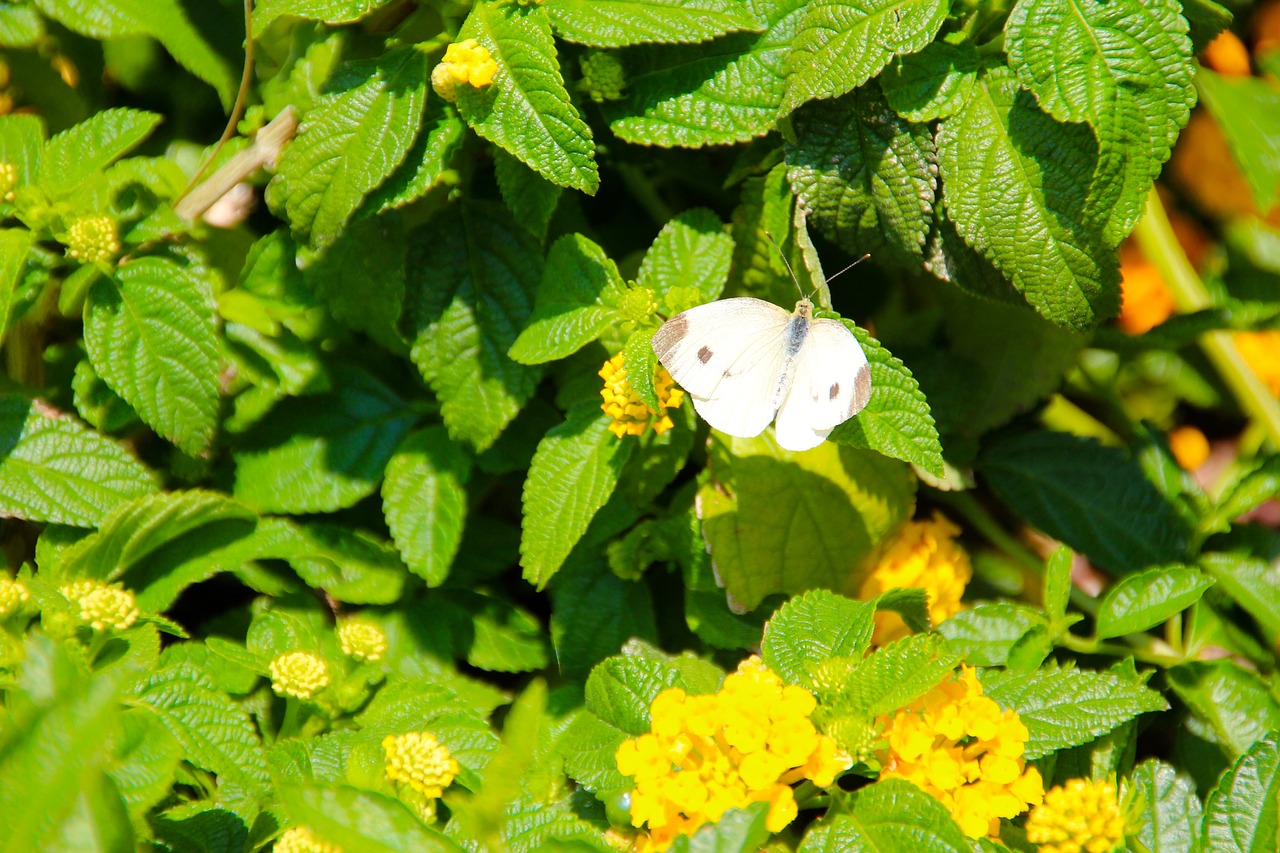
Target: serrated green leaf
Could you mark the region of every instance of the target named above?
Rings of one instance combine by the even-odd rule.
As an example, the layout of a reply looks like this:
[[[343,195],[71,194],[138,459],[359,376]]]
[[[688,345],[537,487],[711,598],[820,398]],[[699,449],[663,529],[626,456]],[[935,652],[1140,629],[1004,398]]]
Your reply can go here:
[[[44,144],[45,128],[44,123],[38,116],[26,114],[0,116],[0,159],[14,166],[17,172],[17,186],[37,183]]]
[[[255,727],[247,713],[216,688],[199,669],[189,663],[177,663],[151,673],[133,688],[132,705],[150,709],[182,746],[186,761],[218,775],[221,802],[233,804],[242,799],[264,796],[270,785],[264,752]]]
[[[21,277],[32,242],[32,233],[24,229],[0,229],[0,344],[4,341],[14,303],[15,293],[21,281]]]
[[[887,260],[919,266],[934,217],[933,200],[937,167],[932,131],[925,124],[913,125],[895,116],[881,96],[878,87],[871,83],[835,101],[799,111],[792,118],[794,138],[786,147],[787,176],[796,194],[809,211],[809,218],[822,232],[850,252],[887,256]]]
[[[466,484],[471,468],[470,461],[460,446],[451,441],[443,427],[430,427],[408,434],[388,463],[382,489],[383,511],[393,538],[408,567],[432,586],[439,586],[446,578],[461,541],[467,506]]]
[[[1099,2],[1095,0],[1021,0],[1013,8],[1005,28],[1005,43],[1010,65],[1035,96],[1041,108],[1063,122],[1086,122],[1096,130],[1104,169],[1122,184],[1117,196],[1110,198],[1109,208],[1095,211],[1104,218],[1107,243],[1114,246],[1129,232],[1144,210],[1146,193],[1190,114],[1195,99],[1191,45],[1178,0]]]
[[[552,609],[550,631],[560,674],[567,679],[584,679],[596,663],[619,651],[628,640],[635,637],[654,642],[658,639],[654,605],[648,587],[641,583],[625,581],[607,570],[601,562],[593,561],[558,573],[551,586]]]
[[[1091,179],[1098,160],[1097,144],[1086,126],[1059,124],[1041,111],[1010,75],[993,72],[980,79],[963,109],[942,122],[938,137],[939,165],[947,189],[946,208],[964,240],[1003,271],[1035,309],[1053,322],[1084,332],[1119,308],[1119,278],[1116,258],[1087,223],[1085,213]],[[1039,246],[1035,253],[1025,251],[1027,246]]]
[[[122,738],[107,769],[130,813],[136,819],[140,819],[171,790],[182,754],[181,746],[154,714],[144,708],[127,709],[121,714]]]
[[[397,48],[378,60],[355,62],[343,67],[329,84],[330,90],[304,117],[297,136],[284,151],[275,181],[282,187],[281,200],[295,234],[305,237],[314,248],[324,248],[334,243],[342,233],[343,227],[366,196],[398,168],[420,132],[429,74],[427,55],[413,47]]]
[[[638,329],[627,338],[622,351],[626,373],[626,381],[638,398],[654,413],[664,410],[657,394],[655,382],[658,363],[652,344],[654,329],[650,327],[643,327]]]
[[[336,24],[348,23],[359,20],[378,8],[388,4],[389,0],[263,0],[253,8],[253,28],[255,36],[260,36],[271,22],[282,16],[294,16]]]
[[[724,232],[724,225],[715,213],[704,208],[693,208],[682,212],[664,225],[643,259],[637,279],[637,284],[663,296],[678,287],[696,287],[706,302],[716,299],[723,291],[730,268],[734,249],[734,240]]]
[[[466,126],[453,106],[437,98],[428,97],[422,120],[422,126],[414,143],[397,169],[369,194],[361,210],[371,214],[399,208],[419,199],[432,189],[444,183],[449,176],[456,157],[462,149]]]
[[[1123,579],[1108,591],[1100,604],[1095,617],[1095,635],[1099,640],[1144,631],[1161,623],[1195,603],[1214,582],[1195,568],[1182,566],[1173,566],[1151,569]]]
[[[632,452],[636,442],[610,433],[611,419],[603,414],[593,400],[570,410],[565,423],[551,430],[538,445],[524,486],[521,563],[525,579],[542,589],[560,568],[596,513],[605,504],[617,485],[621,469]]]
[[[933,39],[946,17],[948,4],[939,0],[817,0],[809,4],[796,35],[793,48],[785,63],[786,87],[779,114],[786,115],[809,100],[833,98],[845,94],[876,76],[897,55],[910,54],[925,48]]]
[[[263,512],[329,512],[354,504],[377,489],[387,463],[416,418],[405,402],[392,390],[362,371],[339,366],[335,371],[335,393],[300,399],[278,407],[253,435],[246,439],[236,453],[236,479],[233,495]]]
[[[570,777],[587,790],[594,793],[623,790],[632,787],[630,779],[618,772],[615,757],[618,748],[627,737],[627,733],[603,721],[595,715],[584,710],[577,714],[565,731],[564,741],[560,749],[565,759],[566,771]]]
[[[761,654],[766,665],[788,683],[807,683],[811,667],[831,657],[858,657],[869,648],[874,627],[874,604],[857,601],[823,590],[816,590],[793,598],[781,607],[766,625],[761,646]]]
[[[933,853],[970,853],[970,844],[944,805],[917,787],[901,779],[886,779],[857,791],[851,813],[830,815],[812,826],[797,853],[910,853],[927,849]]]
[[[1014,710],[1030,732],[1023,755],[1029,760],[1069,747],[1086,743],[1143,713],[1166,710],[1169,706],[1160,694],[1141,684],[1112,673],[1067,669],[1046,669],[1027,672],[984,670],[979,674],[986,695],[1002,707]]]
[[[95,39],[103,39],[142,35],[150,36],[160,42],[179,64],[216,90],[223,107],[229,110],[234,102],[238,78],[225,59],[209,45],[190,21],[179,0],[35,0],[35,5],[48,16],[61,22],[70,29]]]
[[[533,853],[538,850],[558,853],[614,853],[615,849],[606,841],[605,832],[598,824],[581,816],[584,798],[571,795],[554,802],[545,802],[546,798],[525,790],[507,804],[504,811],[501,837],[505,849],[515,853]]]
[[[939,40],[931,43],[919,52],[899,57],[890,64],[880,78],[880,85],[889,104],[901,117],[913,122],[925,122],[947,117],[959,111],[971,95],[981,63],[973,41],[967,40],[955,44]]]
[[[1031,632],[1045,627],[1045,620],[1033,609],[1022,605],[1000,602],[984,602],[963,610],[938,625],[937,629],[949,642],[950,648],[964,655],[967,663],[973,666],[1005,666],[1015,645]]]
[[[1212,731],[1218,744],[1233,758],[1242,755],[1269,732],[1280,727],[1280,703],[1270,695],[1266,684],[1257,674],[1245,670],[1233,662],[1225,659],[1212,661],[1190,661],[1168,669],[1166,675],[1169,684],[1177,695]]]
[[[488,1],[476,3],[458,35],[459,41],[474,37],[490,54],[499,67],[490,85],[480,88],[458,85],[458,107],[464,119],[479,135],[502,148],[554,183],[593,195],[600,184],[591,131],[572,104],[561,75],[547,10],[538,6],[524,7]]]
[[[734,609],[750,610],[773,593],[793,594],[820,587],[856,589],[859,582],[850,572],[886,535],[910,515],[915,483],[907,466],[875,453],[827,442],[801,454],[780,450],[770,432],[753,439],[729,438],[713,431],[710,447],[717,482],[708,482],[698,490],[698,507],[712,561]]]
[[[623,649],[623,653],[609,657],[594,668],[585,685],[586,708],[603,721],[633,736],[647,733],[651,725],[650,704],[662,690],[678,686],[692,696],[714,692],[723,679],[723,673],[714,666],[691,656],[669,656],[638,641],[632,641]]]
[[[311,291],[326,302],[335,318],[352,328],[363,331],[392,352],[403,352],[404,344],[397,325],[404,304],[406,284],[406,238],[396,213],[382,216],[356,219],[341,231],[335,242],[303,270],[304,278]]]
[[[765,29],[760,34],[734,33],[695,48],[643,47],[627,54],[628,96],[622,101],[606,105],[604,111],[614,133],[626,141],[649,145],[694,147],[741,142],[765,134],[774,127],[785,84],[781,66],[789,52],[808,0],[752,0],[751,8]]]
[[[193,457],[206,451],[216,430],[220,397],[218,377],[219,362],[212,285],[206,277],[162,258],[144,258],[119,267],[114,278],[100,278],[90,290],[84,309],[84,341],[95,370],[156,432]]]
[[[1280,733],[1273,732],[1252,746],[1221,779],[1206,801],[1200,840],[1203,848],[1214,853],[1261,853],[1275,849],[1277,844],[1277,801],[1280,794]]]
[[[546,7],[557,35],[566,40],[601,48],[617,47],[648,42],[679,43],[704,41],[732,31],[758,29],[758,22],[741,0],[548,0]]]
[[[144,140],[160,122],[160,115],[131,109],[117,108],[100,111],[87,120],[52,137],[46,144],[40,160],[38,182],[42,189],[56,197],[68,195],[96,173],[104,169]]]
[[[463,848],[436,830],[425,826],[405,804],[386,795],[345,785],[300,785],[284,784],[277,787],[282,806],[295,824],[309,827],[317,837],[344,850],[357,850],[372,853],[462,853]]]
[[[0,395],[0,514],[28,520],[95,528],[105,514],[124,501],[155,492],[157,485],[153,476],[139,461],[117,444],[37,402],[23,397]]]
[[[388,543],[365,532],[335,525],[315,524],[297,528],[292,537],[295,544],[282,556],[309,587],[322,590],[335,599],[355,604],[388,604],[399,600],[403,588],[405,568],[394,548]]]
[[[870,718],[896,711],[923,695],[950,675],[963,657],[949,650],[946,641],[936,634],[918,634],[898,640],[878,649],[859,663],[849,674],[847,681],[840,689],[840,711]]]
[[[933,417],[925,397],[910,370],[864,330],[849,321],[841,321],[851,330],[867,357],[871,371],[871,395],[867,406],[856,416],[837,426],[829,437],[832,443],[873,450],[886,456],[915,464],[935,474],[941,474],[943,468],[942,451]]]
[[[20,5],[6,5],[0,8],[0,46],[11,48],[20,47],[31,47],[45,35],[43,22],[33,7]]]
[[[249,831],[243,818],[228,810],[210,806],[206,801],[186,807],[179,806],[164,813],[151,817],[150,821],[157,838],[176,850],[180,849],[189,853],[242,853],[249,841]]]
[[[1269,210],[1280,198],[1280,92],[1272,82],[1248,76],[1227,78],[1202,67],[1195,78],[1205,106],[1218,122],[1235,161],[1248,182],[1259,210]]]
[[[1118,572],[1132,572],[1150,566],[1177,562],[1183,558],[1189,531],[1173,505],[1166,501],[1143,475],[1137,464],[1121,450],[1102,446],[1097,441],[1044,430],[1015,436],[987,448],[978,465],[994,492],[1038,528],[1088,556],[1101,567]]]
[[[674,853],[749,853],[763,849],[761,845],[768,841],[772,834],[766,825],[770,810],[768,804],[757,802],[743,808],[730,808],[718,821],[702,825],[692,836],[678,835],[669,848]]]
[[[414,335],[412,359],[441,402],[441,414],[452,438],[472,444],[479,451],[488,448],[533,394],[540,371],[514,362],[507,354],[532,312],[535,290],[542,273],[543,257],[532,237],[514,223],[504,208],[464,201],[458,209],[447,211],[437,222],[411,234],[406,310]]]
[[[564,191],[563,187],[549,181],[501,148],[494,150],[495,175],[504,201],[517,221],[540,241],[544,241],[553,215]]]
[[[1280,638],[1280,565],[1270,560],[1246,555],[1219,553],[1207,553],[1202,555],[1197,564],[1217,581],[1219,590],[1224,591],[1258,622],[1268,638],[1275,642]]]
[[[1148,853],[1199,853],[1198,840],[1202,807],[1194,786],[1188,777],[1179,773],[1174,767],[1157,759],[1149,759],[1133,769],[1127,777],[1138,794],[1134,804],[1141,804],[1136,816],[1137,831],[1128,833],[1144,845]],[[1126,850],[1136,853],[1137,845],[1130,845]]]
[[[526,325],[510,348],[508,355],[520,364],[537,364],[565,358],[599,337],[617,319],[618,311],[626,291],[626,286],[613,261],[599,245],[583,235],[575,233],[563,236],[554,243],[548,253],[533,311]]]
[[[538,620],[526,610],[499,599],[489,597],[463,598],[463,603],[470,612],[473,636],[465,658],[468,664],[482,670],[509,673],[541,670],[547,665],[549,657],[545,634]]]

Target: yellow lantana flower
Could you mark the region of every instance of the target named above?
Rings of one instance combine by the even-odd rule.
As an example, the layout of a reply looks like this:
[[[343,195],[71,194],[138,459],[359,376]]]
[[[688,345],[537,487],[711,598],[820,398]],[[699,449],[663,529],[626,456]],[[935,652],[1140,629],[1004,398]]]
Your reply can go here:
[[[1274,330],[1255,332],[1242,332],[1234,334],[1234,341],[1240,354],[1273,396],[1280,396],[1280,331]]]
[[[655,375],[655,391],[659,399],[660,411],[655,412],[642,402],[627,380],[624,355],[620,353],[605,362],[598,375],[605,380],[601,395],[604,401],[601,407],[613,420],[608,429],[620,438],[625,435],[642,435],[651,425],[655,433],[661,434],[675,425],[665,410],[679,407],[684,397],[684,391],[674,387],[674,381],[666,369],[659,365]]]
[[[858,597],[869,601],[889,589],[911,587],[924,589],[928,595],[930,618],[935,625],[962,610],[961,597],[973,573],[968,555],[955,541],[962,530],[936,511],[931,519],[908,522],[897,537],[882,547],[873,558],[873,568],[861,585]],[[909,630],[899,615],[891,612],[878,612],[875,616],[874,643],[883,645],[908,635]]]
[[[342,853],[341,847],[320,840],[308,827],[298,826],[286,830],[275,843],[273,849],[274,853]]]
[[[336,628],[340,645],[344,654],[361,661],[378,661],[384,656],[388,648],[387,636],[380,626],[364,619],[354,618],[341,621]]]
[[[16,166],[9,162],[5,161],[0,161],[0,200],[7,201],[13,201],[16,196],[14,191],[17,185],[19,176]]]
[[[971,837],[997,836],[1000,818],[1013,818],[1043,798],[1043,782],[1037,769],[1026,766],[1022,755],[1029,733],[1014,711],[1003,711],[984,693],[973,668],[964,665],[960,673],[901,710],[878,721],[887,745],[882,762],[881,778],[903,778],[935,797],[949,809],[962,830]]]
[[[309,699],[329,684],[330,678],[327,666],[323,659],[312,653],[304,651],[294,651],[279,656],[270,663],[269,670],[272,682],[272,688],[277,694],[301,699]]]
[[[429,798],[441,798],[444,788],[450,786],[460,770],[459,764],[433,734],[426,732],[410,732],[402,735],[389,735],[381,742],[386,756],[386,775],[389,780],[403,782]]]
[[[88,216],[76,219],[69,228],[65,240],[67,247],[67,256],[88,263],[97,263],[111,260],[121,251],[117,223],[109,216]]]
[[[83,579],[60,587],[60,593],[77,607],[76,617],[79,622],[97,631],[111,630],[122,631],[130,627],[140,615],[134,594],[118,586],[91,579]]]
[[[1033,809],[1027,819],[1025,827],[1028,841],[1041,845],[1038,853],[1110,853],[1124,841],[1125,819],[1121,812],[1115,782],[1107,780],[1091,781],[1073,778],[1064,785],[1052,788],[1044,795],[1044,802]]]
[[[30,593],[27,587],[19,581],[4,577],[0,577],[0,618],[5,618],[17,612],[30,600]]]
[[[477,88],[490,85],[498,69],[498,65],[487,49],[480,45],[475,38],[450,44],[441,62],[433,69],[431,80],[433,88],[439,96],[450,102],[456,100],[456,86],[460,83],[465,83]]]
[[[750,657],[726,678],[716,694],[690,696],[677,687],[661,691],[651,704],[651,732],[622,742],[615,755],[619,771],[636,779],[631,795],[631,824],[648,829],[637,842],[638,853],[665,851],[679,835],[692,835],[701,825],[717,822],[726,811],[756,802],[770,803],[765,825],[772,832],[779,832],[796,817],[798,808],[791,785],[806,778],[821,786],[830,786],[838,774],[853,765],[851,757],[815,728],[809,716],[817,706],[813,695],[797,685],[786,685],[756,657]]]

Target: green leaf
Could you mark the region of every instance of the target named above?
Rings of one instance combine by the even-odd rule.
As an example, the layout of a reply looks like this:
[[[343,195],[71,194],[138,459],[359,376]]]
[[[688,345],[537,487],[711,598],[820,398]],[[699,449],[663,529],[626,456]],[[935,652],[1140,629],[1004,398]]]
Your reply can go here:
[[[919,52],[899,57],[889,65],[879,80],[889,105],[902,117],[913,122],[925,122],[948,117],[959,111],[972,93],[981,63],[973,41],[967,40],[955,44],[939,40],[931,43]]]
[[[1218,743],[1229,756],[1237,757],[1245,753],[1269,732],[1280,727],[1280,703],[1270,695],[1266,683],[1255,673],[1247,671],[1231,661],[1225,659],[1210,661],[1190,661],[1168,669],[1166,675],[1169,684],[1177,695],[1209,729]]]
[[[869,648],[874,627],[874,604],[857,601],[823,590],[817,590],[795,597],[781,607],[765,626],[761,649],[764,663],[787,683],[808,683],[811,667],[831,657],[859,657]]]
[[[1191,44],[1178,0],[1116,0],[1019,0],[1010,14],[1004,33],[1009,63],[1046,112],[1063,122],[1086,122],[1094,128],[1101,147],[1100,172],[1109,172],[1121,186],[1118,198],[1109,199],[1112,208],[1095,211],[1104,217],[1107,243],[1114,246],[1129,232],[1144,210],[1147,192],[1188,117],[1195,98]]]
[[[1277,842],[1277,800],[1280,795],[1280,733],[1273,732],[1252,746],[1221,779],[1206,801],[1200,841],[1203,849],[1219,853],[1260,853],[1275,849]]]
[[[758,29],[758,24],[742,0],[548,0],[546,7],[557,35],[566,40],[601,48],[617,47],[648,42],[679,43],[704,41],[732,31]]]
[[[162,814],[151,816],[150,821],[157,837],[175,850],[182,850],[191,853],[242,853],[249,843],[249,830],[242,818],[228,810],[209,806],[206,802],[191,804],[191,808],[178,807]]]
[[[387,465],[382,489],[383,511],[393,538],[408,567],[432,586],[439,586],[446,578],[461,541],[467,506],[466,484],[471,468],[470,461],[462,449],[448,438],[447,432],[441,427],[429,427],[409,434],[401,443]]]
[[[1137,831],[1128,833],[1144,844],[1148,853],[1196,853],[1202,807],[1194,786],[1186,776],[1181,774],[1172,766],[1157,759],[1149,759],[1133,769],[1128,776],[1129,782],[1138,793],[1134,802],[1141,806],[1136,815]]]
[[[441,833],[424,825],[409,808],[398,800],[379,793],[344,785],[303,785],[284,784],[277,787],[281,804],[294,824],[309,827],[319,838],[341,849],[371,853],[461,853],[463,848]]]
[[[11,48],[20,47],[32,47],[45,36],[43,22],[33,7],[20,5],[6,5],[0,8],[0,46]]]
[[[545,668],[549,658],[545,634],[537,618],[528,611],[496,598],[478,597],[474,599],[463,599],[463,605],[470,611],[473,636],[466,656],[467,664],[482,670],[507,673],[536,671]]]
[[[535,454],[523,489],[523,521],[520,553],[524,578],[541,589],[561,567],[576,543],[585,533],[591,520],[617,487],[621,469],[632,452],[636,442],[609,432],[611,419],[603,415],[595,401],[588,401],[571,410],[564,424],[554,428],[541,441]]]
[[[403,352],[404,344],[397,326],[404,303],[406,280],[406,237],[396,214],[367,218],[358,218],[341,231],[335,243],[303,270],[304,278],[311,291],[326,302],[335,318],[353,328],[365,332],[390,351]]]
[[[724,289],[732,261],[735,241],[724,232],[724,226],[718,215],[704,208],[694,208],[683,211],[664,225],[644,257],[637,278],[637,284],[661,295],[669,294],[676,287],[696,287],[705,302],[716,299]]]
[[[40,170],[40,162],[43,152],[45,131],[43,121],[35,115],[19,114],[0,116],[0,160],[11,164],[16,168],[18,175],[18,186],[37,183]]]
[[[229,110],[235,98],[238,76],[223,57],[209,45],[189,20],[179,0],[38,0],[34,4],[48,16],[57,20],[78,33],[97,39],[107,39],[146,34],[160,42],[179,64],[216,90],[223,108]]]
[[[964,655],[968,665],[986,667],[1007,665],[1011,654],[1019,642],[1032,633],[1046,628],[1045,620],[1032,608],[1019,604],[982,602],[973,607],[962,610],[936,627],[938,632],[948,639],[951,649]]]
[[[1115,315],[1119,310],[1118,261],[1087,223],[1085,213],[1091,178],[1097,163],[1097,145],[1087,126],[1060,124],[1041,111],[1010,75],[993,72],[978,82],[963,110],[943,121],[937,139],[942,180],[948,188],[945,207],[966,242],[999,268],[1037,311],[1057,324],[1085,332],[1102,319]],[[1039,246],[1036,252],[1026,252],[1026,246]]]
[[[270,786],[265,756],[256,728],[247,713],[222,692],[196,667],[187,663],[177,663],[151,673],[135,686],[131,702],[134,706],[149,708],[182,746],[184,758],[195,766],[218,774],[220,801],[234,805],[240,799],[265,796]]]
[[[406,403],[389,388],[362,371],[343,366],[335,369],[335,393],[305,398],[280,406],[235,452],[236,468],[235,497],[264,512],[294,513],[309,512],[331,512],[351,505],[376,491],[386,465],[416,419]]]
[[[575,233],[563,236],[554,243],[548,253],[533,311],[525,327],[509,350],[509,357],[520,364],[537,364],[565,358],[599,337],[615,320],[626,292],[626,286],[614,263],[600,246],[583,235]]]
[[[429,74],[427,55],[414,47],[396,49],[377,60],[350,63],[339,70],[326,93],[304,117],[297,136],[283,152],[276,181],[288,220],[296,235],[305,236],[314,248],[328,247],[338,239],[346,222],[365,198],[404,161],[420,130]]]
[[[605,106],[604,112],[614,133],[626,141],[649,145],[695,147],[742,142],[769,132],[774,127],[785,84],[781,66],[790,51],[807,0],[753,0],[752,7],[765,30],[759,34],[732,34],[694,48],[656,46],[641,48],[628,54],[628,98]]]
[[[1232,521],[1280,495],[1280,456],[1269,456],[1233,473],[1222,486],[1216,505],[1209,516],[1202,523],[1202,528],[1208,530],[1225,530]]]
[[[1043,595],[1043,608],[1051,626],[1055,632],[1065,629],[1066,610],[1070,599],[1070,594],[1073,586],[1071,575],[1074,554],[1068,546],[1058,546],[1046,561]]]
[[[654,698],[666,688],[679,687],[691,695],[711,693],[718,689],[724,674],[714,666],[690,655],[668,656],[638,641],[630,641],[621,654],[610,657],[594,668],[585,685],[586,708],[605,722],[633,736],[647,733],[650,728],[650,706]]]
[[[478,451],[488,448],[533,394],[540,371],[514,362],[507,354],[532,312],[535,290],[542,273],[543,259],[532,237],[513,222],[502,207],[464,201],[459,207],[446,211],[437,221],[411,235],[406,311],[414,333],[412,359],[441,402],[441,414],[452,438],[472,444]]]
[[[0,395],[0,515],[29,520],[94,528],[108,511],[126,501],[156,491],[155,477],[132,455],[110,440],[91,431],[68,416],[60,416],[42,403],[11,395]]]
[[[491,85],[479,88],[461,84],[457,87],[458,107],[464,119],[479,135],[502,148],[555,184],[593,194],[600,185],[591,131],[572,104],[561,75],[547,10],[540,7],[524,7],[487,1],[476,3],[458,35],[458,40],[474,38],[490,53],[498,68]]]
[[[744,807],[729,809],[717,822],[702,825],[692,836],[685,835],[677,836],[669,849],[677,853],[749,853],[760,850],[772,835],[766,825],[770,807],[760,801]]]
[[[200,455],[210,446],[217,424],[220,397],[218,375],[219,361],[216,324],[211,281],[196,272],[160,258],[145,258],[120,266],[113,278],[100,278],[90,290],[84,309],[84,337],[89,356],[98,375],[142,417],[155,431],[189,455]]]
[[[990,447],[980,459],[980,468],[994,492],[1007,504],[1015,507],[1032,524],[1111,571],[1130,572],[1151,566],[1177,562],[1184,556],[1189,531],[1174,507],[1145,479],[1139,466],[1121,450],[1100,445],[1097,441],[1044,430],[1015,436]]]
[[[504,150],[499,148],[494,150],[495,175],[504,201],[517,221],[541,242],[545,240],[547,230],[564,191],[563,187],[549,181]]]
[[[895,56],[914,53],[926,47],[933,39],[947,16],[948,4],[939,0],[817,0],[809,4],[796,35],[793,48],[785,63],[786,87],[779,111],[784,116],[811,99],[838,97],[865,83],[884,69]]]
[[[1155,568],[1124,578],[1106,593],[1095,616],[1095,635],[1099,640],[1143,631],[1160,624],[1195,603],[1214,582],[1195,568],[1182,566]]]
[[[910,515],[915,483],[907,466],[878,454],[826,442],[805,453],[789,453],[778,448],[770,432],[753,439],[732,438],[713,432],[710,444],[712,463],[718,482],[707,482],[698,492],[699,510],[710,555],[734,609],[751,610],[771,593],[795,594],[819,587],[856,589],[860,581],[851,570]]]
[[[851,813],[831,814],[811,827],[797,853],[910,853],[927,849],[933,853],[969,853],[972,847],[943,804],[914,785],[901,779],[887,779],[863,788],[856,793]]]
[[[564,755],[567,774],[584,788],[594,793],[625,790],[633,786],[629,779],[618,772],[615,757],[617,749],[627,737],[627,733],[604,721],[592,713],[584,710],[576,715],[565,731],[563,743],[559,748]]]
[[[1143,713],[1166,710],[1169,706],[1162,696],[1144,685],[1109,671],[1099,672],[1070,669],[1042,669],[1029,672],[984,670],[979,673],[985,694],[1002,707],[1014,710],[1030,732],[1023,755],[1030,760],[1061,749],[1086,743]]]
[[[452,106],[437,98],[428,98],[422,121],[422,127],[400,166],[381,184],[370,193],[363,208],[364,212],[377,213],[402,207],[420,198],[433,188],[443,183],[450,174],[451,167],[462,148],[465,137],[466,125]]]
[[[125,709],[121,716],[122,737],[107,771],[133,817],[141,818],[168,794],[173,785],[180,761],[183,757],[181,747],[156,716],[144,708]]]
[[[1280,198],[1280,94],[1273,82],[1253,77],[1224,77],[1202,67],[1195,80],[1204,102],[1222,130],[1234,159],[1247,180],[1259,210],[1269,210]]]
[[[387,543],[365,532],[335,525],[314,524],[292,529],[275,544],[285,546],[274,553],[262,553],[262,557],[277,555],[288,562],[301,579],[314,589],[321,589],[334,599],[355,604],[389,604],[400,599],[405,577],[405,568],[394,548]],[[271,526],[263,525],[264,531],[273,531]]]
[[[1218,589],[1225,592],[1261,625],[1267,637],[1274,643],[1280,638],[1280,566],[1270,560],[1242,555],[1219,553],[1205,553],[1196,564],[1217,581]]]
[[[260,36],[271,22],[282,16],[293,16],[335,24],[349,23],[359,20],[378,8],[388,4],[391,0],[262,0],[253,9],[253,28],[255,36]]]
[[[910,370],[864,330],[849,321],[842,321],[857,339],[870,364],[872,389],[869,403],[858,415],[838,426],[829,437],[834,443],[851,447],[871,449],[888,457],[909,462],[938,475],[943,471],[942,451],[933,417],[925,397]]]
[[[786,146],[787,176],[796,194],[810,212],[810,221],[846,250],[917,266],[922,262],[925,243],[933,223],[933,201],[937,167],[932,132],[928,125],[907,123],[892,112],[874,84],[869,84],[831,103],[814,106],[797,112],[792,119],[795,140]]]
[[[963,657],[951,652],[946,641],[936,634],[918,634],[901,639],[879,649],[861,661],[850,673],[839,694],[841,711],[870,718],[895,712],[926,693],[949,676]]]
[[[584,680],[594,665],[612,654],[617,654],[628,640],[635,637],[654,642],[658,639],[654,604],[648,587],[641,583],[625,581],[608,571],[601,561],[593,561],[568,568],[557,574],[551,586],[552,609],[550,631],[559,670],[564,679]]]
[[[624,364],[626,371],[626,381],[638,398],[654,412],[660,412],[663,408],[657,393],[655,384],[658,361],[652,343],[655,331],[652,327],[642,327],[633,332],[627,339],[623,348]]]
[[[157,114],[122,108],[101,110],[87,120],[52,137],[46,144],[40,160],[39,183],[42,189],[55,197],[68,195],[96,173],[101,171],[143,141],[159,124],[161,117]]]
[[[16,290],[21,282],[21,278],[32,243],[32,233],[24,229],[0,229],[0,344],[4,341],[13,307]]]

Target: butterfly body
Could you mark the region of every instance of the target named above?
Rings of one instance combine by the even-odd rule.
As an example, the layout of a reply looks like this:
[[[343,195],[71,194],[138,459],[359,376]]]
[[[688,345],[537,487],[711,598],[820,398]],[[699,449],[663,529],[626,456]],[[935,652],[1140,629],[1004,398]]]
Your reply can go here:
[[[689,393],[700,416],[718,430],[739,437],[757,436],[776,418],[775,431],[780,445],[788,450],[804,450],[819,445],[834,427],[865,407],[870,395],[870,371],[865,355],[850,331],[837,320],[812,318],[812,302],[802,298],[791,312],[758,298],[740,297],[697,306],[667,321],[654,336],[653,348],[662,364]]]

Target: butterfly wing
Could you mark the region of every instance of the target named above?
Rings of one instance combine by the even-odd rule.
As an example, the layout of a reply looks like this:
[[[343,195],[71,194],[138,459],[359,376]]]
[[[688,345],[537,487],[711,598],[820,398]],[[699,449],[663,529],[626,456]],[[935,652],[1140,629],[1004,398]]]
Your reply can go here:
[[[839,321],[828,319],[812,320],[809,331],[797,357],[795,376],[789,392],[779,408],[775,429],[779,446],[792,451],[807,450],[820,444],[834,428],[864,408],[869,400],[871,388],[869,364],[861,347],[851,332]]]
[[[742,297],[713,302],[686,311],[665,323],[654,336],[653,348],[662,364],[693,399],[695,410],[715,429],[740,437],[757,436],[772,421],[779,402],[776,393],[784,356],[784,338],[791,315],[780,307],[756,298]]]

